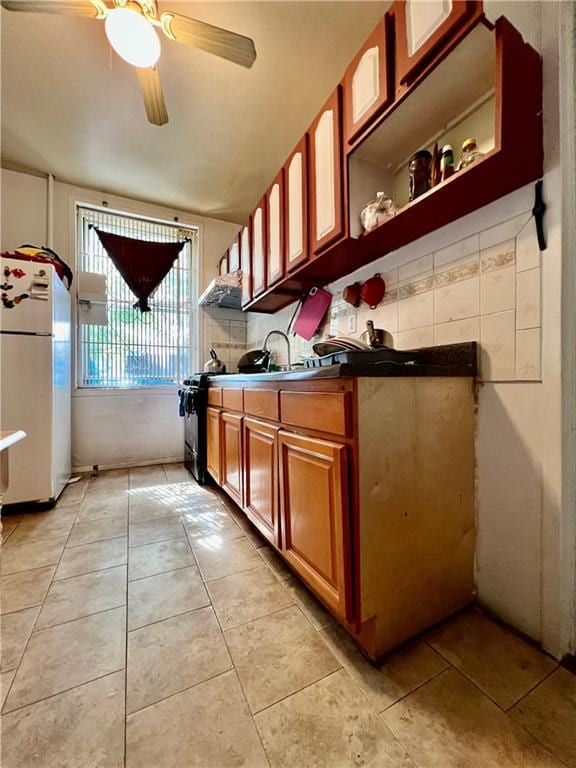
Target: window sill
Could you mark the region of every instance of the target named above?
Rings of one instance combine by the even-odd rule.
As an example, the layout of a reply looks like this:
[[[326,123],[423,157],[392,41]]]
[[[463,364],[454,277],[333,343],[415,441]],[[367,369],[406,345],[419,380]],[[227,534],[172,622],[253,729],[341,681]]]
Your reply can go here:
[[[72,397],[120,397],[164,396],[175,397],[178,389],[177,385],[163,386],[165,387],[133,388],[75,388],[72,393]]]

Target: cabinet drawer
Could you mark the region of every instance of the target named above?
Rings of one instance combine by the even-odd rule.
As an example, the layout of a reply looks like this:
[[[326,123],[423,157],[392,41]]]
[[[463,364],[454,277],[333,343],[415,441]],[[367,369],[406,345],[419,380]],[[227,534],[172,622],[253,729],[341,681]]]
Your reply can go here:
[[[222,406],[222,388],[209,388],[208,393],[208,404],[215,406]]]
[[[243,405],[242,389],[226,388],[222,388],[222,403],[223,407],[233,410],[242,411]]]
[[[281,421],[285,424],[341,435],[349,435],[351,431],[350,404],[350,392],[296,392],[282,391],[280,395],[280,403]]]
[[[248,389],[244,389],[244,412],[251,415],[271,420],[279,421],[278,392],[274,390]]]

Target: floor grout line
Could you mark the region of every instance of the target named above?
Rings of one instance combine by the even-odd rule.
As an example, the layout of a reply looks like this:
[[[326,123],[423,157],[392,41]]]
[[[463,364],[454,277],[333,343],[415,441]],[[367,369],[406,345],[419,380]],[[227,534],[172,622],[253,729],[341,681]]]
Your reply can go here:
[[[161,698],[156,701],[150,703],[131,712],[126,714],[126,720],[131,717],[172,698],[195,688],[203,684],[216,679],[231,672],[236,672],[235,668],[233,664],[229,668],[207,678]]]
[[[539,687],[550,677],[557,671],[560,665],[556,663],[556,666],[547,673],[540,681],[536,683],[527,691],[523,694],[508,707],[505,710],[503,707],[499,707],[506,713],[509,714],[512,709],[534,691]]]
[[[54,629],[57,627],[63,626],[95,616],[125,607],[125,603],[101,610],[61,622],[56,624],[38,628],[34,627],[30,636],[37,635],[43,632]]]
[[[229,656],[232,662],[234,673],[244,699],[246,707],[252,722],[267,762],[270,766],[270,760],[254,718],[247,696],[245,689],[237,669],[234,658],[226,638],[225,632],[222,628],[221,622],[215,609],[213,610],[219,627]]]
[[[2,716],[8,715],[56,697],[62,694],[72,691],[109,676],[125,671],[125,668],[123,667],[102,674],[78,684],[58,691],[49,695],[27,703],[13,709],[8,710],[2,709]]]
[[[70,531],[63,546],[59,559],[56,564],[45,594],[31,631],[23,650],[18,666],[10,684],[8,691],[5,697],[1,712],[3,712],[9,699],[15,681],[18,676],[18,672],[29,646],[30,641],[35,631],[37,623],[54,580],[55,575],[63,555],[68,540],[70,536]],[[75,516],[72,528],[79,512],[79,509]],[[84,496],[86,495],[87,487],[84,492]]]

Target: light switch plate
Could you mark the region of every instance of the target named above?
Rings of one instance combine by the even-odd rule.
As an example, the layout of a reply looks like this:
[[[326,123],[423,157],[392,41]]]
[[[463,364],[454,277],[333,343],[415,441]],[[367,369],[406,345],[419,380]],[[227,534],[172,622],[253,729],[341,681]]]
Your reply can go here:
[[[352,314],[348,316],[347,321],[347,331],[351,333],[357,332],[356,331],[356,314]]]

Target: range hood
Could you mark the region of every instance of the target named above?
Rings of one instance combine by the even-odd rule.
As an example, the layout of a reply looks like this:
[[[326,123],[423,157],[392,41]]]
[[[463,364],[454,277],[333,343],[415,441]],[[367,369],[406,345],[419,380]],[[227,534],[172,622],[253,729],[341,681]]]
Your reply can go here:
[[[242,270],[237,271],[216,277],[209,285],[199,298],[199,305],[235,309],[241,309],[242,289]]]

